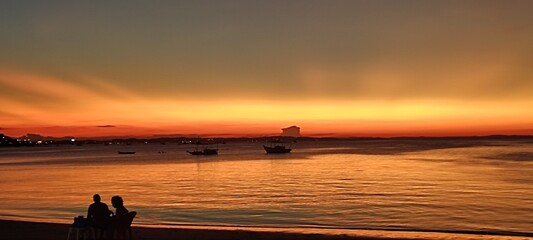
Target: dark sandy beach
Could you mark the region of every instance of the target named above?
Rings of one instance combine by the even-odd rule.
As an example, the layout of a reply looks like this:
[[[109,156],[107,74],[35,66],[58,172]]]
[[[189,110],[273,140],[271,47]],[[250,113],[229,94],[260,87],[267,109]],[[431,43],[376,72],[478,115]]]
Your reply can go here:
[[[255,229],[237,228],[197,227],[174,227],[170,228],[162,227],[143,227],[135,226],[133,229],[133,239],[154,240],[193,240],[265,240],[270,239],[283,240],[287,239],[308,240],[321,240],[325,239],[342,240],[354,239],[365,240],[396,239],[488,239],[496,240],[507,239],[532,239],[527,237],[496,236],[490,235],[458,234],[440,233],[416,232],[381,231],[367,230],[355,230],[351,231],[339,230],[305,230],[305,231],[293,229],[266,229],[259,228]],[[70,224],[44,223],[0,220],[0,239],[8,239],[12,240],[21,239],[49,240],[62,239],[66,239]],[[70,239],[76,239],[72,235]]]

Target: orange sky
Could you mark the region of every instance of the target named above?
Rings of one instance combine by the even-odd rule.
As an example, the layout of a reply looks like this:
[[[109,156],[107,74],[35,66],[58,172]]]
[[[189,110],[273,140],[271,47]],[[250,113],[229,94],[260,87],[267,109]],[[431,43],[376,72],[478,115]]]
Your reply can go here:
[[[1,21],[0,58],[0,133],[15,136],[31,133],[56,136],[142,136],[174,134],[198,134],[216,136],[256,136],[279,134],[282,127],[298,125],[306,136],[430,136],[516,134],[533,134],[533,46],[531,1],[515,1],[511,4],[503,1],[435,2],[398,1],[382,2],[325,2],[293,1],[285,3],[267,2],[195,2],[150,4],[132,3],[126,8],[117,3],[80,3],[44,4],[38,1],[0,3],[0,13],[6,21]]]
[[[533,105],[531,101],[523,100],[478,100],[394,99],[386,100],[314,99],[283,101],[279,100],[225,99],[208,100],[159,98],[148,98],[95,79],[88,80],[93,87],[81,86],[56,78],[10,71],[1,70],[0,84],[29,95],[29,101],[15,97],[0,97],[0,101],[10,107],[2,110],[2,132],[16,136],[29,132],[57,136],[69,135],[74,136],[144,136],[158,134],[205,134],[214,136],[269,135],[280,133],[280,128],[296,124],[301,127],[303,134],[317,136],[407,136],[517,134],[532,134]]]

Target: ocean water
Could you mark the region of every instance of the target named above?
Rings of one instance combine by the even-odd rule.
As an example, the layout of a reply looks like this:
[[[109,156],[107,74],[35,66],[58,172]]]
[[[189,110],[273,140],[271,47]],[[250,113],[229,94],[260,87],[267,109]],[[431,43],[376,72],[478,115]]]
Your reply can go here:
[[[123,196],[127,209],[139,212],[134,223],[144,225],[195,225],[359,229],[460,232],[533,235],[533,140],[436,139],[396,139],[392,140],[313,140],[301,141],[293,145],[293,153],[282,155],[266,155],[262,148],[262,143],[252,142],[231,143],[219,145],[219,156],[190,156],[185,152],[191,146],[174,143],[161,144],[59,146],[39,147],[0,148],[0,218],[71,223],[73,216],[84,215],[94,193],[99,193],[111,209],[110,198],[115,195]],[[119,150],[137,151],[135,155],[118,155]]]

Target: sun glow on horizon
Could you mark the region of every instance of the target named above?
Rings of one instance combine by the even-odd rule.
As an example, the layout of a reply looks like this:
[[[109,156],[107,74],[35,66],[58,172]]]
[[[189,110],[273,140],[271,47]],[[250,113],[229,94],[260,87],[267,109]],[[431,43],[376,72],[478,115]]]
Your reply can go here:
[[[93,81],[90,89],[86,84],[74,84],[54,78],[3,70],[0,83],[22,93],[26,93],[40,100],[40,104],[26,101],[17,96],[1,96],[0,101],[3,106],[11,106],[1,111],[2,131],[6,133],[21,134],[32,132],[54,135],[77,135],[81,136],[122,135],[185,134],[227,135],[231,136],[276,134],[281,127],[295,124],[301,126],[310,135],[394,136],[409,135],[451,135],[502,133],[516,133],[531,134],[533,112],[527,110],[533,108],[533,102],[524,100],[492,101],[483,100],[473,101],[425,99],[382,100],[346,100],[324,99],[312,100],[190,99],[151,98],[123,90],[116,86],[99,84]],[[95,128],[103,125],[114,125],[107,128]]]

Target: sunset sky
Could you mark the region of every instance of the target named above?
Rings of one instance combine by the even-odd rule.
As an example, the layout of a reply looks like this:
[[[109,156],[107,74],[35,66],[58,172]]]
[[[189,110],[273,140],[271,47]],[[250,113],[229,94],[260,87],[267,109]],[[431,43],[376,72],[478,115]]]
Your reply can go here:
[[[533,134],[533,1],[378,1],[315,1],[311,0],[228,1],[0,1],[0,133],[15,136],[31,133],[55,136],[146,136],[160,134],[200,134],[214,136],[256,136],[278,134],[282,127],[298,125],[305,136],[433,136],[511,134]]]

